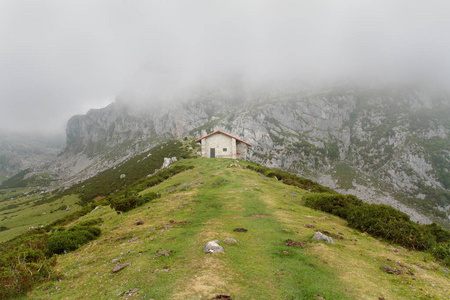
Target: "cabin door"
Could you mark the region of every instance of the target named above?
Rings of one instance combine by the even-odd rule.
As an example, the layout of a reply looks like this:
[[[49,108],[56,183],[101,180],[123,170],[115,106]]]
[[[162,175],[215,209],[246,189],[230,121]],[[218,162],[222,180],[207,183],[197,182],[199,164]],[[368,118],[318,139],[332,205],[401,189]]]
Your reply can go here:
[[[210,158],[215,158],[215,148],[210,148]]]

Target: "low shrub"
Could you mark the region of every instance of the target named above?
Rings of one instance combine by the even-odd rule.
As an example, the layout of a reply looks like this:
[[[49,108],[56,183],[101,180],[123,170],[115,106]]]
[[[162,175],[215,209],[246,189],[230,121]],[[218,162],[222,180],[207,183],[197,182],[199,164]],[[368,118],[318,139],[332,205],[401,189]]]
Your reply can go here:
[[[450,231],[445,230],[441,227],[435,223],[431,223],[433,224],[424,225],[426,229],[432,233],[436,238],[436,242],[439,243],[450,243]]]
[[[411,249],[424,250],[431,248],[436,242],[436,238],[425,227],[411,221],[408,215],[393,208],[385,205],[367,204],[366,205],[354,208],[347,219],[349,226],[368,233],[374,236],[383,238],[387,240]]]
[[[81,246],[96,238],[100,235],[101,231],[98,227],[88,226],[83,226],[77,225],[65,231],[61,231],[51,234],[47,242],[47,250],[49,254],[59,254],[75,250]]]
[[[14,239],[0,244],[0,299],[14,298],[18,295],[23,293],[30,289],[35,283],[42,282],[53,278],[54,274],[53,269],[56,263],[56,258],[47,256],[46,253],[46,244],[48,235],[42,230],[38,230],[35,232],[30,232]]]
[[[314,193],[330,193],[334,194],[336,192],[329,188],[323,186],[311,180],[300,177],[297,176],[284,171],[269,168],[257,165],[247,165],[246,168],[257,172],[262,174],[267,177],[276,178],[286,184],[298,187],[302,189],[307,190]]]
[[[118,212],[125,212],[129,211],[150,201],[159,197],[159,194],[152,192],[150,192],[143,195],[134,194],[130,196],[129,195],[125,195],[121,197],[115,198],[112,199],[110,203],[111,208],[115,209]]]
[[[427,225],[421,225],[411,221],[408,215],[392,207],[386,205],[372,204],[367,204],[356,197],[352,195],[321,193],[319,194],[308,194],[303,199],[303,204],[309,207],[336,215],[347,220],[349,226],[372,235],[411,249],[422,250],[429,250],[433,255],[444,263],[448,265],[450,261],[449,255],[450,233],[434,223]]]
[[[325,193],[319,194],[310,194],[306,195],[303,199],[303,204],[308,207],[330,213],[346,219],[349,213],[353,210],[354,206],[359,206],[363,205],[363,201],[359,199],[353,195],[333,194]]]
[[[448,243],[440,243],[435,247],[433,247],[430,251],[436,258],[440,259],[445,266],[450,267],[450,242],[446,242]]]

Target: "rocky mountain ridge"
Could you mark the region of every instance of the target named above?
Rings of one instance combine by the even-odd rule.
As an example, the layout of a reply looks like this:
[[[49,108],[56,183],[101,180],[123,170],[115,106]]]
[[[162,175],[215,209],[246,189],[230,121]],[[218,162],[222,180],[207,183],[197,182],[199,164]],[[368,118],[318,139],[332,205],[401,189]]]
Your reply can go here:
[[[312,91],[278,92],[255,96],[244,95],[239,99],[215,92],[207,92],[170,105],[148,105],[144,108],[134,105],[127,105],[127,99],[119,100],[105,108],[90,111],[85,115],[72,117],[67,124],[67,145],[65,151],[50,167],[49,171],[56,174],[69,185],[96,174],[154,146],[164,139],[188,136],[199,137],[202,131],[224,130],[253,144],[250,160],[272,167],[284,169],[316,180],[342,192],[350,192],[370,202],[390,204],[407,212],[417,221],[428,222],[435,219],[447,224],[450,207],[450,181],[448,173],[450,166],[450,120],[450,98],[448,94],[409,88],[393,89],[368,89],[341,87],[325,90]]]

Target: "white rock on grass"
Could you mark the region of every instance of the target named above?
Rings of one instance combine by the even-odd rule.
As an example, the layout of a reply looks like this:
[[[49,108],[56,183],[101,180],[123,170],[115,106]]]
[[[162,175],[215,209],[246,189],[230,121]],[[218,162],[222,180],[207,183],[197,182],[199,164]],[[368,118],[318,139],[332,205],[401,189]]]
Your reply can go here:
[[[335,245],[335,244],[332,238],[327,236],[324,234],[320,232],[316,232],[313,237],[313,240],[320,241],[325,241],[333,245]]]
[[[223,247],[218,244],[218,240],[214,240],[216,241],[211,241],[207,243],[204,247],[203,252],[206,253],[212,253],[210,254],[217,253],[225,253]]]

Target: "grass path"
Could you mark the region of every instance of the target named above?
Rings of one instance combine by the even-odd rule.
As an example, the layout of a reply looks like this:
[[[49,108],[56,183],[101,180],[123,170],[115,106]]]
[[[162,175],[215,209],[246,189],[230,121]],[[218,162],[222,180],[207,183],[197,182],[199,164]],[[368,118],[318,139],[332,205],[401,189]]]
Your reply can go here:
[[[292,231],[284,231],[288,226],[280,221],[272,209],[268,209],[268,201],[276,201],[256,185],[262,181],[256,173],[247,170],[244,178],[241,170],[237,171],[231,167],[223,171],[203,174],[205,181],[212,181],[210,189],[203,189],[195,196],[200,200],[196,208],[198,212],[216,211],[214,215],[204,221],[202,228],[194,238],[195,252],[209,240],[218,240],[225,248],[227,254],[203,255],[199,260],[195,260],[191,266],[196,272],[187,278],[180,278],[173,293],[169,299],[205,299],[213,294],[228,294],[234,299],[313,299],[318,294],[330,299],[345,299],[337,281],[333,281],[331,272],[324,267],[317,266],[317,262],[306,255],[301,248],[295,248],[284,245],[286,239],[294,237]],[[226,238],[233,238],[238,241],[238,245],[228,245],[221,242]],[[243,227],[249,231],[244,233],[234,232],[233,228]],[[205,217],[201,214],[190,222],[196,222],[196,218]],[[266,187],[272,189],[273,181]]]
[[[304,191],[239,167],[229,168],[230,160],[194,160],[196,168],[176,175],[159,185],[145,191],[161,192],[163,196],[155,201],[126,213],[118,215],[108,207],[101,207],[81,219],[103,217],[102,237],[74,252],[59,256],[57,268],[61,279],[43,284],[27,295],[27,299],[142,299],[171,300],[210,299],[219,294],[229,295],[234,299],[334,299],[402,299],[427,295],[429,299],[448,299],[448,275],[435,275],[440,271],[435,264],[423,262],[427,255],[392,247],[346,227],[344,220],[301,206],[300,202]],[[409,266],[420,265],[425,268],[414,267],[415,281],[408,275],[395,276],[387,275],[378,268],[388,260],[393,263],[400,260]],[[345,239],[337,241],[336,246],[311,241],[312,235],[318,228],[345,235]],[[224,254],[203,254],[203,246],[210,240],[217,240],[226,249]],[[111,271],[117,263],[132,263],[117,274]],[[287,239],[303,242],[304,248],[284,245]],[[227,244],[222,241],[227,238],[235,238],[239,244]],[[232,231],[239,227],[247,229],[245,233]],[[306,223],[314,224],[316,229],[304,228]],[[144,221],[144,225],[136,226],[138,220]],[[178,163],[192,164],[191,160]]]

